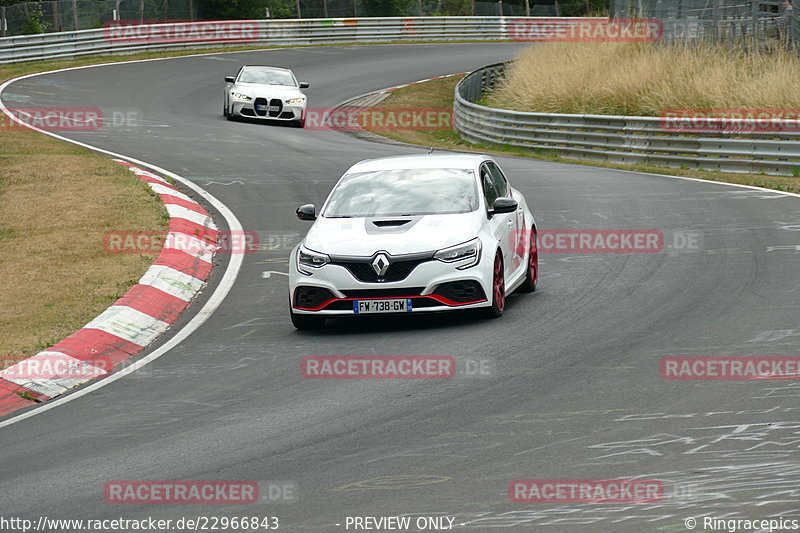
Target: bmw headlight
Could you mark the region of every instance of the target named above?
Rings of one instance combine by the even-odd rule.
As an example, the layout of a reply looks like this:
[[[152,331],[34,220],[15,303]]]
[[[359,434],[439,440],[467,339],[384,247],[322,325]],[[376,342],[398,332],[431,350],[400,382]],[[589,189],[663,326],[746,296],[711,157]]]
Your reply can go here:
[[[241,93],[235,92],[230,93],[232,94],[232,95],[235,99],[247,101],[251,101],[253,99],[249,96]]]
[[[330,262],[329,256],[306,248],[303,246],[299,246],[297,253],[297,271],[308,276],[312,275],[312,271],[306,270],[309,268],[318,269]]]
[[[435,253],[434,258],[445,263],[460,263],[456,268],[462,270],[474,266],[480,261],[481,253],[481,242],[478,237],[467,242],[440,250]]]
[[[291,98],[286,100],[286,103],[290,105],[298,105],[302,104],[305,100],[305,97],[297,97],[295,98]]]

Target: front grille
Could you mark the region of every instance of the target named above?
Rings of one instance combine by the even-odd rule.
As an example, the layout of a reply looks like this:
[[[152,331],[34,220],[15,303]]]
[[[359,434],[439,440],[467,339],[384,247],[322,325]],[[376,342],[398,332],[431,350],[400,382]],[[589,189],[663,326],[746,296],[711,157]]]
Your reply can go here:
[[[266,110],[259,110],[259,106],[268,106],[268,99],[261,97],[257,97],[254,101],[253,108],[258,116],[266,116],[267,112]]]
[[[339,258],[331,257],[331,264],[336,264],[344,267],[349,270],[354,277],[361,282],[376,283],[402,281],[420,264],[432,260],[432,254],[417,254],[411,259],[404,259],[400,260],[396,257],[388,256],[390,264],[383,277],[379,277],[372,266],[373,258],[360,259],[348,258]]]
[[[300,286],[295,289],[294,296],[294,307],[306,309],[311,309],[316,308],[323,304],[326,301],[335,297],[328,289],[324,288],[309,286]]]
[[[445,283],[439,286],[434,293],[457,303],[462,303],[486,300],[485,294],[481,286],[477,281],[471,280],[465,280]]]
[[[277,111],[269,111],[269,117],[278,117],[281,113],[283,109],[283,104],[282,100],[275,98],[270,100],[270,107],[277,106]]]
[[[353,298],[385,298],[409,296],[416,296],[420,294],[424,287],[411,287],[407,288],[387,289],[359,289],[344,291],[342,291],[346,297]]]

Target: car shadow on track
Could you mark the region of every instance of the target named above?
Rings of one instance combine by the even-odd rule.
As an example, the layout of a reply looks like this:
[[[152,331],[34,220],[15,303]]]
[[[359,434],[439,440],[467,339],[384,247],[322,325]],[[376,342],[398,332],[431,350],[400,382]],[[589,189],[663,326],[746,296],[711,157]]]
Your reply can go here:
[[[295,129],[299,129],[295,123],[285,120],[274,120],[259,118],[259,119],[243,116],[237,116],[231,119],[227,119],[223,118],[223,120],[229,120],[232,122],[237,122],[242,123],[274,126]]]

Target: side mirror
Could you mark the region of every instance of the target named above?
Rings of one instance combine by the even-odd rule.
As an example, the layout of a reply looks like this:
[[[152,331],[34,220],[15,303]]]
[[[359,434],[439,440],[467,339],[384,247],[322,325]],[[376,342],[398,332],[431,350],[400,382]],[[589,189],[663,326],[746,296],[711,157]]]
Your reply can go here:
[[[313,204],[307,204],[300,206],[296,211],[297,219],[311,221],[316,220],[316,216],[315,207]]]
[[[504,197],[500,197],[496,199],[492,208],[489,212],[490,215],[495,214],[511,213],[515,211],[518,206],[518,202],[511,198]]]
[[[300,88],[302,89],[307,88],[310,86],[308,82],[300,82],[299,87]]]
[[[235,83],[235,77],[233,76],[226,76],[225,79],[226,82],[229,83]]]

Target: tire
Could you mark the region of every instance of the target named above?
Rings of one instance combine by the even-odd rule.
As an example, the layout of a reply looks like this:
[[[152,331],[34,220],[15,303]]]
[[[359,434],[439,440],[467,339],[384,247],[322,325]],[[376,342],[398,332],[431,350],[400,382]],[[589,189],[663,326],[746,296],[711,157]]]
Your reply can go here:
[[[306,120],[305,117],[303,117],[299,120],[293,121],[293,125],[298,128],[302,128],[301,129],[305,127]]]
[[[486,309],[486,315],[491,318],[497,318],[502,316],[505,306],[505,297],[504,268],[501,254],[499,249],[495,257],[493,270],[492,293],[491,297],[492,301],[492,305]]]
[[[229,121],[233,121],[236,120],[236,116],[234,114],[230,113],[229,112],[226,116]]]
[[[223,115],[224,117],[228,117],[229,113],[228,112],[228,108],[226,104],[224,104],[223,111]]]
[[[290,309],[290,315],[291,321],[294,327],[299,330],[304,330],[319,329],[325,326],[325,318],[316,316],[296,314]]]
[[[520,286],[520,291],[527,293],[534,292],[537,286],[539,269],[538,266],[538,258],[537,235],[535,227],[532,227],[530,231],[529,248],[529,257],[526,275],[525,279]]]

